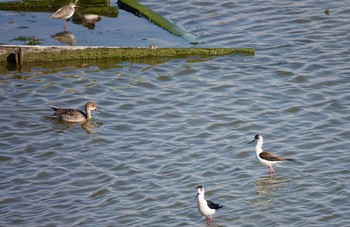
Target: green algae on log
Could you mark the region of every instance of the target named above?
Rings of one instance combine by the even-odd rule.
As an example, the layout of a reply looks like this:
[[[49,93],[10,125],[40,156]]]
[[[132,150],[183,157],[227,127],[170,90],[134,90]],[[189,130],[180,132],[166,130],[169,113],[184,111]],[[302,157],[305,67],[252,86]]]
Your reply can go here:
[[[118,5],[120,9],[123,9],[132,13],[138,16],[142,16],[146,18],[155,24],[171,33],[172,34],[181,37],[186,35],[181,29],[173,24],[163,17],[152,10],[142,5],[136,1],[134,0],[118,0]]]
[[[30,46],[24,45],[20,46],[14,45],[0,45],[0,62],[4,62],[9,61],[18,64],[22,64],[36,62],[49,62],[73,60],[94,59],[98,59],[111,58],[121,60],[125,60],[158,57],[156,58],[165,57],[174,57],[174,58],[194,56],[214,56],[227,55],[236,53],[240,53],[248,55],[254,55],[254,49],[248,48],[159,48],[155,49],[147,48],[135,48],[113,47],[102,47],[80,46]]]

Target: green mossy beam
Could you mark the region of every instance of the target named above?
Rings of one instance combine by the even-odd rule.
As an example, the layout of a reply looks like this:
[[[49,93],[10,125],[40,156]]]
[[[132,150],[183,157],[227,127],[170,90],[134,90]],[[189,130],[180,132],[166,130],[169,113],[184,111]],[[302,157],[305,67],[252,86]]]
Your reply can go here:
[[[0,62],[10,61],[9,55],[13,55],[12,59],[18,59],[14,55],[18,53],[22,54],[18,58],[21,59],[21,63],[13,62],[19,64],[37,62],[50,62],[91,59],[108,59],[106,58],[124,60],[148,58],[159,58],[166,57],[177,58],[195,56],[214,56],[227,55],[237,53],[241,53],[247,55],[254,55],[254,49],[248,48],[159,48],[155,49],[147,48],[130,48],[108,47],[90,47],[52,46],[26,46],[4,45],[0,47]]]

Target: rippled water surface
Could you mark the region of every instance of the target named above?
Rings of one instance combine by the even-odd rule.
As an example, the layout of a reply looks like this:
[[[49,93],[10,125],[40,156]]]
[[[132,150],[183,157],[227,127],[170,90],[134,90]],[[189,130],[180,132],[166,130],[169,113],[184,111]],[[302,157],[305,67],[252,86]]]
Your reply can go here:
[[[215,214],[213,226],[350,226],[349,186],[350,162],[349,128],[350,86],[350,8],[347,2],[301,1],[152,1],[143,3],[197,37],[202,46],[237,47],[253,47],[256,51],[255,56],[248,57],[239,55],[205,58],[196,57],[180,59],[152,59],[136,62],[112,62],[107,66],[103,62],[61,63],[47,67],[35,66],[29,71],[10,71],[1,73],[0,118],[2,123],[0,147],[0,226],[206,226],[205,219],[197,211],[195,200],[197,185],[204,184],[207,198],[226,206]],[[66,124],[49,117],[52,113],[50,106],[82,108],[90,100],[95,102],[101,112],[93,112],[93,120],[84,124]],[[264,147],[279,155],[294,158],[294,162],[283,163],[276,167],[277,174],[269,178],[267,168],[260,165],[254,158],[254,144],[247,144],[257,133],[261,133],[265,140]],[[171,45],[182,46],[184,42],[174,39]],[[330,9],[330,15],[325,15],[325,9]]]

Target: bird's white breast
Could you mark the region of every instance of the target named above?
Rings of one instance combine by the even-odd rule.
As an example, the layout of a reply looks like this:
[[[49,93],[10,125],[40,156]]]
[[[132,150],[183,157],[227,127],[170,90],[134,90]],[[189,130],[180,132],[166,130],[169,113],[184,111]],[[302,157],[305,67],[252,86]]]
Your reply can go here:
[[[207,201],[203,198],[198,198],[197,200],[197,204],[198,210],[202,215],[206,216],[211,215],[215,213],[215,209],[210,209],[207,204]]]

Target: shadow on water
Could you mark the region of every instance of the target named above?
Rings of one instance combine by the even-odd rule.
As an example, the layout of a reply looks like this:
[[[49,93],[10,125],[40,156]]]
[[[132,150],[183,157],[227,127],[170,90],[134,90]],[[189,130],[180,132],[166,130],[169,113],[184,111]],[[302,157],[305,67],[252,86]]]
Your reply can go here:
[[[286,179],[282,177],[275,177],[274,175],[271,175],[267,176],[261,177],[255,181],[255,185],[257,198],[256,199],[252,201],[255,205],[263,206],[271,204],[273,201],[273,196],[274,192],[279,191],[285,190],[286,188]]]
[[[184,57],[152,57],[150,58],[142,58],[136,59],[120,60],[111,58],[105,59],[72,60],[68,61],[48,62],[24,63],[26,64],[17,65],[13,63],[9,63],[0,65],[0,74],[7,74],[16,71],[20,73],[32,72],[34,68],[36,70],[40,69],[43,74],[50,74],[56,72],[60,72],[68,67],[74,67],[78,69],[83,68],[87,68],[91,66],[97,67],[101,70],[118,68],[119,67],[123,67],[122,64],[126,62],[128,65],[135,64],[143,64],[152,66],[162,64],[177,59]],[[193,61],[202,62],[211,60],[215,57],[202,57],[198,57],[188,58],[188,61]],[[74,35],[69,32],[59,32],[53,36],[59,36],[58,40],[59,39],[63,39],[62,42],[67,41],[65,38],[71,34],[74,38]]]
[[[101,20],[101,16],[100,15],[90,14],[86,14],[76,13],[73,17],[72,19],[73,23],[82,25],[83,26],[91,30],[95,28],[95,23],[100,21]]]
[[[90,120],[87,121],[82,124],[81,123],[81,128],[85,129],[88,134],[90,134],[94,133],[94,130],[92,130],[98,128],[102,125],[104,124],[101,122],[94,122]]]
[[[63,43],[73,46],[75,46],[77,42],[76,43],[76,39],[75,37],[72,33],[67,31],[62,31],[64,32],[59,32],[51,36],[54,40],[55,39],[60,42]]]

